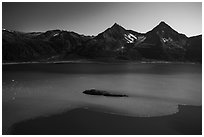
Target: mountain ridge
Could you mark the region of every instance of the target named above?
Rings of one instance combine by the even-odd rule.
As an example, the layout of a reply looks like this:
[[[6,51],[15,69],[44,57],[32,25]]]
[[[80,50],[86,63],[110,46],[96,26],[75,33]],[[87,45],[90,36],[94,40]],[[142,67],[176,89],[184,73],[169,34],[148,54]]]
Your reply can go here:
[[[167,24],[163,21],[162,21],[151,30],[145,33],[140,33],[136,31],[132,30],[128,30],[116,23],[102,32],[95,36],[88,36],[71,31],[61,30],[58,29],[54,30],[49,30],[45,32],[20,32],[3,29],[2,32],[2,49],[3,53],[2,56],[3,62],[11,62],[34,61],[40,61],[82,59],[92,59],[115,60],[129,60],[133,61],[148,60],[178,61],[202,62],[202,35],[188,37],[184,34],[178,32],[172,28]]]

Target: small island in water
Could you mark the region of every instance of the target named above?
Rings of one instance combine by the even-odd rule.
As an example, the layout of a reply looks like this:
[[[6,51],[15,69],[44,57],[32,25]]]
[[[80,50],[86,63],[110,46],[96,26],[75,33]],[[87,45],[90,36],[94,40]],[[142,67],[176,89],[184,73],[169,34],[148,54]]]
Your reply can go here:
[[[91,89],[83,91],[84,94],[93,95],[105,96],[116,97],[129,97],[127,95],[123,94],[112,93],[107,91],[95,89]]]

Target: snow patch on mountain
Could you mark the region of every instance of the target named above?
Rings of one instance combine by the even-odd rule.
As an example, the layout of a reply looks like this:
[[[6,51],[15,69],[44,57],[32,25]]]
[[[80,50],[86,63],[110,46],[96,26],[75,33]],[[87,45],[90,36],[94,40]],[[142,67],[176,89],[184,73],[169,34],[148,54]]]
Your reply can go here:
[[[170,42],[173,41],[170,37],[168,39],[163,37],[162,40],[164,43],[170,41]]]
[[[59,35],[59,33],[58,33],[57,33],[52,36],[54,37]]]
[[[134,40],[138,39],[137,38],[137,37],[130,33],[128,34],[124,34],[124,37],[127,41],[127,43],[134,43]]]
[[[14,32],[14,31],[6,29],[3,28],[3,31]]]
[[[130,37],[135,38],[133,39],[137,39],[137,37],[130,33],[129,36]]]
[[[168,39],[164,38],[162,38],[162,39],[164,43],[168,41]]]

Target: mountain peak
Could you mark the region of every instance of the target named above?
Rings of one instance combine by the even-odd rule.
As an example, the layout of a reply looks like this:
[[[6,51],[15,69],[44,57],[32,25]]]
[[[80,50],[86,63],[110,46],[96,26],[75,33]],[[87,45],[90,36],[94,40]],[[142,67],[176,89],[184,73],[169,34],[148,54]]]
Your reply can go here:
[[[120,28],[123,27],[118,24],[118,23],[114,23],[114,26],[113,24],[111,28]]]
[[[118,24],[117,23],[113,23],[115,24],[111,26],[108,30],[110,30],[114,32],[121,32],[125,31],[125,28],[124,28]]]
[[[159,26],[169,26],[163,21],[162,20],[159,24]]]
[[[168,28],[168,30],[172,29],[168,24],[163,21],[162,21],[154,28],[152,29],[155,30],[159,30],[157,29],[162,30],[160,29],[165,30],[163,29],[167,30]]]
[[[161,21],[160,24],[167,24],[163,21]]]
[[[114,26],[121,26],[117,23],[114,23],[113,27]]]

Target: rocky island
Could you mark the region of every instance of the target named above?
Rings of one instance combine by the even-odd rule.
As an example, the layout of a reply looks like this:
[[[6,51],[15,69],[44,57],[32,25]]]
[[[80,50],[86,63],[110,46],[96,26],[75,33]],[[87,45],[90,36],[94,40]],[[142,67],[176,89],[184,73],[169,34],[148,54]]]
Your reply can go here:
[[[93,95],[105,96],[118,97],[128,97],[128,96],[124,94],[120,94],[112,93],[107,91],[94,89],[91,89],[83,91],[84,94]]]

